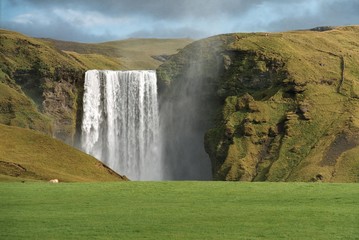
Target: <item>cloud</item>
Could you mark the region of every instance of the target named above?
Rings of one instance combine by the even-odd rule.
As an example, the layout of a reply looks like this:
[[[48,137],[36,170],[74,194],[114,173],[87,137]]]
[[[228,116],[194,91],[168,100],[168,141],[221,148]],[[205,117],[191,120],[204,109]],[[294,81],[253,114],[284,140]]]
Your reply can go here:
[[[142,29],[138,31],[132,33],[127,37],[134,38],[191,38],[198,39],[207,36],[208,33],[194,28],[188,27],[172,28],[168,28],[164,26],[158,25],[160,26],[155,26],[151,29],[150,30],[146,29]]]
[[[118,39],[120,36],[113,35],[107,32],[100,34],[95,34],[88,32],[84,31],[80,26],[75,25],[71,25],[67,22],[57,16],[53,16],[51,20],[47,21],[43,21],[41,15],[30,15],[22,16],[11,22],[4,22],[4,25],[9,29],[23,33],[31,36],[38,37],[54,38],[54,39],[71,41],[88,42],[99,42],[106,41],[109,39]]]
[[[256,6],[256,8],[252,8],[242,16],[242,20],[236,25],[235,29],[240,29],[243,31],[266,31],[277,30],[279,25],[282,30],[286,30],[287,19],[296,19],[301,26],[303,22],[299,20],[304,20],[309,18],[314,15],[316,18],[321,10],[320,1],[310,0],[312,1],[298,1],[294,3],[290,3],[270,2],[264,2]],[[253,16],[257,16],[254,21]]]
[[[69,9],[64,9],[56,8],[53,12],[56,16],[60,18],[64,21],[68,23],[73,25],[77,25],[81,27],[87,27],[87,28],[105,25],[124,24],[129,19],[117,17],[109,17],[98,12],[94,11],[81,11]]]
[[[17,16],[17,17],[13,19],[13,22],[19,24],[32,24],[33,18],[34,20],[34,15],[29,13],[25,13],[27,14],[22,14]]]
[[[83,42],[110,40],[129,37],[186,37],[199,38],[221,33],[234,32],[275,31],[310,28],[322,25],[340,25],[359,24],[359,0],[353,0],[179,0],[63,0],[59,1],[37,0],[1,0],[5,5],[3,27],[21,31],[33,36],[50,37]]]
[[[159,20],[173,21],[191,18],[196,19],[208,19],[217,18],[222,16],[233,17],[237,17],[251,9],[255,8],[262,3],[269,3],[289,5],[298,2],[298,0],[212,0],[146,0],[104,0],[100,1],[96,0],[63,0],[59,1],[37,0],[12,0],[12,4],[17,5],[17,6],[26,4],[46,9],[53,8],[92,10],[106,14],[110,16],[127,15],[139,15]],[[313,0],[302,0],[303,3],[309,2],[313,2]],[[324,0],[315,0],[319,2]]]

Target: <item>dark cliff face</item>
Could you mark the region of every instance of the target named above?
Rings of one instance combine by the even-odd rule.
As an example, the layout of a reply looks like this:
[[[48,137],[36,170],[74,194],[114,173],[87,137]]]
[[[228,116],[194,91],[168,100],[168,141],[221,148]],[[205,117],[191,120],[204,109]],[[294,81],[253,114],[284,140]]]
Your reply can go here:
[[[168,157],[176,155],[174,166],[190,165],[195,166],[206,155],[196,155],[194,148],[205,149],[210,159],[213,179],[220,180],[265,181],[332,181],[345,182],[358,181],[359,163],[355,155],[359,153],[358,136],[359,123],[358,118],[359,63],[358,46],[355,42],[359,35],[359,27],[344,27],[322,32],[295,32],[272,34],[236,34],[214,37],[193,43],[171,58],[158,69],[158,74],[161,97],[161,107],[162,119],[171,119],[166,129],[167,137],[175,136],[177,140],[170,142],[166,137]],[[194,117],[189,124],[187,115]],[[186,129],[193,134],[189,138]],[[174,102],[169,109],[168,102]],[[180,107],[182,102],[186,107]],[[191,152],[195,153],[191,158]]]
[[[30,70],[22,69],[15,70],[12,76],[15,82],[26,95],[35,102],[38,112],[51,120],[51,135],[71,145],[73,143],[76,130],[76,123],[81,116],[81,111],[78,111],[79,105],[81,108],[83,87],[84,69],[66,65],[56,66],[53,71],[50,68],[44,61],[38,60],[32,67]]]
[[[81,69],[57,69],[53,77],[44,79],[44,86],[42,95],[43,99],[42,106],[43,112],[53,118],[53,133],[55,137],[64,141],[71,145],[74,143],[76,131],[78,128],[78,122],[81,121],[82,115],[82,103],[84,75],[85,71]]]

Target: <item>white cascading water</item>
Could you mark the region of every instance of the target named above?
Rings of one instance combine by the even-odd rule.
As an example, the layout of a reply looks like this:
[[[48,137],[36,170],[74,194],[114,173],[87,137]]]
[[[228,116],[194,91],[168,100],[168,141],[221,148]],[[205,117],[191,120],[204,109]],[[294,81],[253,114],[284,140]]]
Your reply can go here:
[[[107,71],[91,70],[86,72],[85,79],[83,102],[83,114],[81,144],[84,151],[100,160],[115,171],[126,176],[132,180],[162,180],[162,166],[160,153],[161,149],[159,131],[159,120],[157,96],[156,71]]]

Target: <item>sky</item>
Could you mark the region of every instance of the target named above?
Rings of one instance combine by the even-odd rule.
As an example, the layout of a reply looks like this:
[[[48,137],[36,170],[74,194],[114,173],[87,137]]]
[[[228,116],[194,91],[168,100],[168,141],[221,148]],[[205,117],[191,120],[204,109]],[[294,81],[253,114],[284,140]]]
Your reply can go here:
[[[224,33],[239,32],[270,32],[305,29],[321,26],[359,25],[359,0],[0,0],[0,28],[17,31],[34,37],[51,38],[68,41],[89,42],[100,42],[130,38],[188,38],[197,39]]]

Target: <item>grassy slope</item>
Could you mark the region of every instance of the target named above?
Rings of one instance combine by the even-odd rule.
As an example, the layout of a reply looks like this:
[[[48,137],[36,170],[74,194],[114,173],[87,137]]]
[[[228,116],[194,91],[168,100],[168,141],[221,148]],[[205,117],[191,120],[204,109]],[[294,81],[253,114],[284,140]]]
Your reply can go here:
[[[1,45],[1,50],[0,58],[2,65],[1,69],[10,76],[16,69],[26,70],[30,70],[37,61],[42,63],[48,67],[50,71],[54,71],[55,67],[66,65],[77,67],[80,67],[76,62],[70,61],[68,57],[53,47],[50,43],[43,41],[39,39],[32,38],[22,34],[6,30],[0,29]]]
[[[0,221],[1,227],[0,238],[5,239],[162,239],[357,239],[359,232],[357,199],[359,195],[358,184],[251,183],[211,182],[124,182],[122,183],[80,184],[22,184],[18,183],[0,184]]]
[[[56,178],[62,181],[71,182],[76,181],[115,181],[122,180],[122,177],[105,167],[98,161],[94,158],[57,140],[51,138],[45,135],[31,130],[14,127],[5,126],[0,124],[0,181],[45,180]]]
[[[156,69],[162,62],[157,59],[153,58],[153,56],[170,55],[177,53],[179,49],[181,49],[193,41],[189,39],[128,39],[126,40],[114,41],[95,44],[89,44],[70,42],[66,42],[54,40],[47,40],[53,42],[56,47],[77,58],[86,65],[90,66],[97,69],[105,69],[113,66],[113,63],[120,62],[121,66],[116,69]],[[91,63],[93,57],[101,55],[105,57],[107,61],[112,61],[112,63],[106,64],[95,64]]]
[[[212,93],[212,98],[222,98],[222,106],[214,128],[206,133],[206,149],[211,158],[215,178],[224,180],[269,181],[337,181],[344,182],[359,181],[359,162],[355,154],[359,149],[359,103],[358,99],[359,81],[359,46],[357,40],[359,36],[359,26],[337,28],[325,32],[309,31],[298,31],[279,33],[231,34],[218,36],[196,42],[188,46],[160,67],[159,74],[162,85],[170,85],[170,81],[182,81],[181,76],[189,69],[184,60],[196,57],[198,62],[203,62],[203,69],[214,69],[212,58],[206,59],[215,51],[217,58],[221,59],[222,71],[213,74],[218,78],[205,78],[209,85],[217,85],[216,93]],[[342,81],[342,61],[344,61],[344,81]]]

